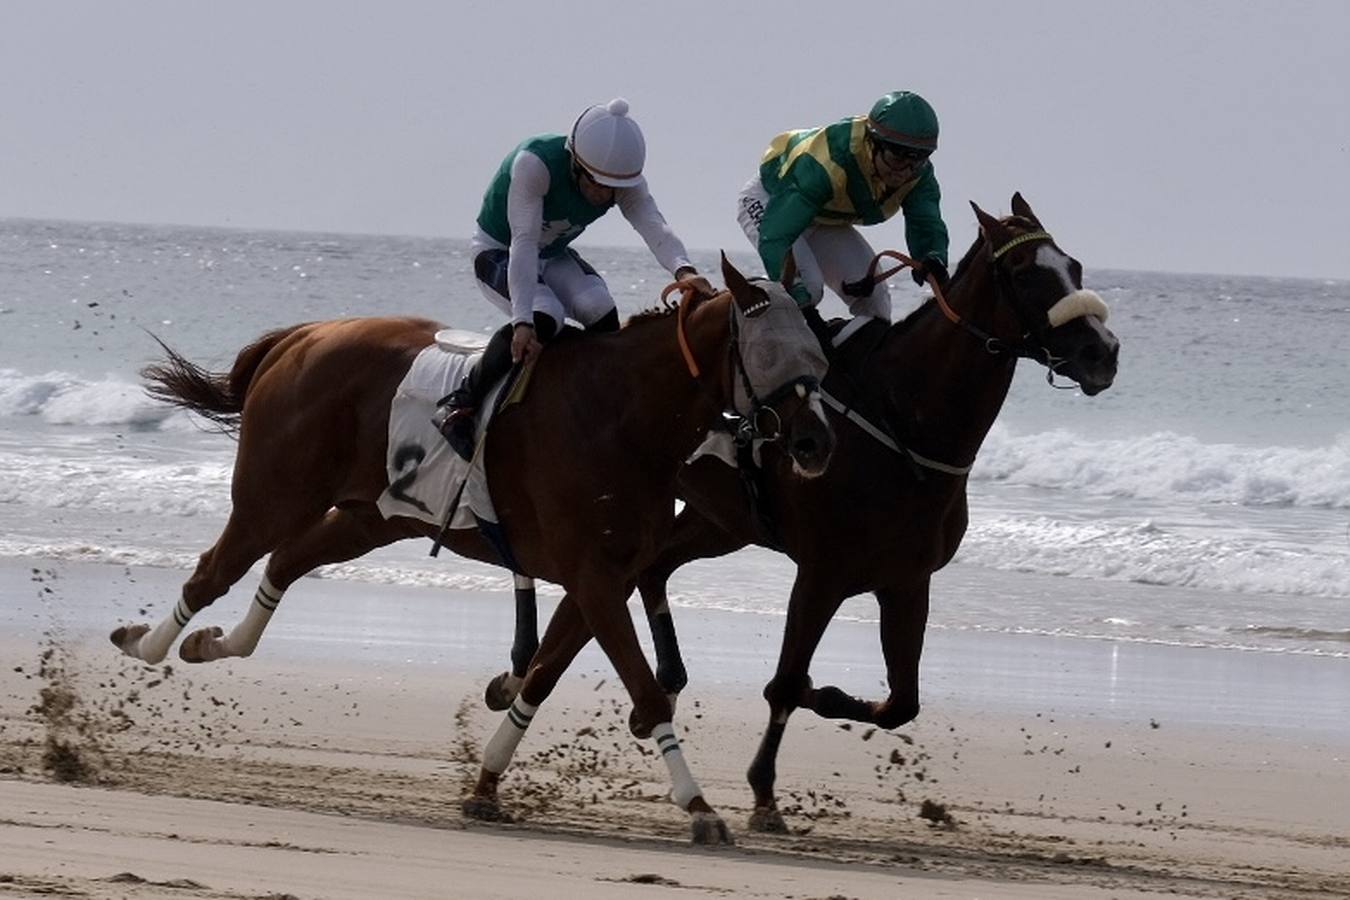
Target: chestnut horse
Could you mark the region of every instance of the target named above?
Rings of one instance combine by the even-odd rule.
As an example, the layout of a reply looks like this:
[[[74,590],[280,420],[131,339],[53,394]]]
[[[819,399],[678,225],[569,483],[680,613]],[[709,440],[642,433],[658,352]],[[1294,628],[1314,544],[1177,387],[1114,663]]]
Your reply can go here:
[[[464,810],[480,817],[496,816],[496,785],[535,711],[592,635],[607,654],[634,702],[630,725],[636,736],[655,738],[671,774],[673,799],[689,813],[696,842],[729,841],[726,825],[705,801],[684,760],[671,724],[672,708],[641,651],[626,604],[637,576],[670,539],[678,469],[726,408],[775,423],[772,444],[782,447],[800,476],[824,472],[834,443],[817,390],[826,360],[790,297],[778,285],[751,285],[723,258],[723,275],[731,291],[707,300],[686,294],[677,310],[640,314],[615,334],[558,340],[539,357],[525,402],[505,409],[488,430],[483,451],[493,503],[521,572],[557,583],[566,590],[512,708],[485,750],[479,784]],[[126,653],[149,662],[160,661],[190,618],[221,596],[258,560],[270,553],[261,585],[245,619],[228,636],[219,628],[203,628],[186,639],[180,653],[189,662],[250,654],[285,589],[316,566],[349,560],[402,538],[434,535],[436,527],[415,519],[381,517],[375,502],[388,485],[386,457],[391,398],[417,355],[433,343],[438,324],[418,318],[369,318],[305,324],[273,332],[241,351],[229,375],[206,372],[171,352],[167,364],[145,370],[153,394],[239,429],[230,518],[216,544],[203,554],[172,614],[152,631],[147,624],[117,628],[111,640]],[[477,531],[448,531],[445,545],[468,557],[499,564],[502,557]]]
[[[653,629],[658,681],[673,695],[685,685],[686,677],[667,604],[666,585],[671,573],[690,560],[721,556],[752,543],[784,551],[797,563],[776,673],[763,692],[770,707],[769,724],[747,774],[755,799],[751,830],[776,831],[786,828],[775,800],[776,758],[789,715],[800,705],[826,718],[844,718],[892,729],[915,718],[919,709],[918,670],[929,606],[930,576],[953,558],[967,527],[967,473],[1004,402],[1018,358],[1031,358],[1077,383],[1085,395],[1095,395],[1113,384],[1119,342],[1103,324],[1107,309],[1097,294],[1082,290],[1082,267],[1049,236],[1019,193],[1012,198],[1013,216],[999,221],[973,205],[981,233],[959,265],[946,291],[888,329],[872,324],[880,338],[862,332],[843,345],[841,358],[833,359],[824,390],[838,438],[834,460],[825,476],[807,482],[788,477],[788,461],[773,447],[764,451],[757,506],[748,505],[740,474],[708,456],[683,468],[678,485],[686,502],[667,547],[637,582]],[[846,598],[872,591],[879,602],[881,640],[890,691],[885,701],[865,701],[832,686],[814,688],[808,674],[810,661],[829,621]],[[874,343],[859,359],[847,353],[851,342]]]

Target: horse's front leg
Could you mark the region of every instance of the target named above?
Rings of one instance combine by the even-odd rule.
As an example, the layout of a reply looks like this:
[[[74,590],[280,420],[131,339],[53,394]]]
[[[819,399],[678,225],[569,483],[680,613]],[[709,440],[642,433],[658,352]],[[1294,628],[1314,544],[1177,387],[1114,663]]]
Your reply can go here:
[[[873,706],[872,721],[881,728],[892,729],[913,720],[919,713],[919,668],[928,617],[930,578],[924,577],[920,582],[904,588],[889,588],[876,591],[880,610],[880,634],[890,693],[886,700]]]
[[[735,537],[700,514],[691,506],[686,506],[676,518],[671,535],[656,558],[638,577],[636,586],[641,596],[652,634],[656,660],[655,677],[670,700],[673,711],[679,693],[687,684],[688,680],[669,606],[667,590],[669,578],[681,567],[692,560],[722,556],[746,545],[747,541]]]
[[[770,707],[769,723],[747,773],[747,778],[754,795],[755,807],[747,826],[753,831],[781,833],[788,830],[775,801],[776,760],[789,716],[800,705],[811,707],[815,694],[808,674],[810,662],[826,627],[844,598],[844,592],[800,565],[789,603],[782,646],[775,676],[763,690]]]
[[[485,690],[484,700],[489,709],[496,711],[506,710],[519,693],[529,666],[539,647],[536,592],[533,578],[517,574],[514,578],[515,616],[514,638],[510,655],[511,669],[493,678]]]
[[[825,686],[811,691],[803,704],[825,718],[850,720],[892,729],[913,720],[918,714],[918,670],[926,626],[929,604],[929,578],[925,577],[913,585],[876,590],[880,614],[880,638],[887,670],[890,693],[884,701],[871,701],[853,696],[834,686]]]
[[[530,663],[518,693],[509,704],[507,714],[484,750],[479,777],[473,792],[462,804],[463,813],[471,817],[486,820],[507,819],[499,805],[497,789],[500,780],[539,707],[549,695],[574,658],[591,638],[591,632],[581,615],[576,603],[570,594],[563,597],[548,625],[542,642]]]
[[[626,603],[622,580],[599,576],[588,579],[589,589],[583,594],[579,591],[579,603],[587,622],[629,693],[634,705],[630,720],[630,729],[637,738],[652,737],[671,778],[671,799],[689,814],[692,842],[698,844],[728,844],[734,842],[725,822],[706,801],[687,764],[673,726],[673,709],[640,647]]]

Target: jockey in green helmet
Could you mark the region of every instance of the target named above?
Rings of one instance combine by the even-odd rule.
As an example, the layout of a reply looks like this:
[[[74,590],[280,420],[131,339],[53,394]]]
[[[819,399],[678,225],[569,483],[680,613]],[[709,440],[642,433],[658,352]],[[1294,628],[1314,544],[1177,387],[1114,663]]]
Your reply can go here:
[[[844,300],[852,315],[891,319],[889,292],[885,284],[867,285],[864,280],[875,251],[854,226],[880,223],[903,211],[907,250],[920,264],[911,274],[921,286],[931,274],[942,286],[947,280],[948,233],[940,212],[940,190],[930,158],[937,146],[938,120],[933,108],[916,93],[897,90],[878,99],[868,114],[849,117],[826,126],[785,132],[775,137],[764,154],[758,174],[743,188],[738,201],[738,220],[758,251],[768,276],[781,279],[790,250],[798,274],[790,289],[810,319],[819,320],[815,309],[826,285]]]

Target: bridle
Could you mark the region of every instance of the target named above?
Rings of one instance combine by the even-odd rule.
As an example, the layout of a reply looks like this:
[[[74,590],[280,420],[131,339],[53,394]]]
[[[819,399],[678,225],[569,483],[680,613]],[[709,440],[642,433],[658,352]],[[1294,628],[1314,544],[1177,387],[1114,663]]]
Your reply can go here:
[[[1072,385],[1062,386],[1055,383],[1054,374],[1068,361],[1051,353],[1044,345],[1043,328],[1026,331],[1015,341],[1008,341],[990,334],[961,315],[951,307],[936,279],[930,275],[926,281],[933,292],[936,305],[947,319],[979,341],[988,354],[1033,359],[1047,366],[1047,383],[1058,389],[1072,389]],[[926,457],[899,443],[889,428],[874,425],[849,405],[843,403],[822,391],[824,401],[880,443],[907,458],[919,469],[927,469],[950,475],[963,476],[969,473],[974,463],[955,465]],[[1009,282],[1011,277],[998,265],[1001,258],[1013,248],[1032,242],[1054,240],[1046,231],[1038,229],[1014,237],[997,247],[991,247],[990,254],[995,271],[995,285],[999,301],[1008,300],[1008,294],[1016,299],[1016,290]],[[917,267],[917,262],[899,251],[887,250],[877,254],[869,266],[867,275],[855,284],[868,290],[907,267]],[[877,272],[882,260],[887,258],[895,259],[898,264],[881,272]],[[1010,302],[1016,312],[1020,309],[1014,298]],[[1051,323],[1051,313],[1046,313],[1047,325]]]
[[[1015,340],[1008,340],[992,335],[962,316],[951,307],[936,279],[930,274],[926,280],[933,293],[936,304],[945,317],[980,342],[988,354],[1030,359],[1043,364],[1047,370],[1047,383],[1055,389],[1072,390],[1076,386],[1056,384],[1054,377],[1058,370],[1069,361],[1050,352],[1042,335],[1046,329],[1039,327],[1025,331]],[[1048,232],[1039,229],[1013,237],[990,252],[995,275],[995,283],[999,301],[1007,300],[1015,311],[1019,309],[1016,290],[1009,282],[1009,276],[999,264],[1001,258],[1012,249],[1027,243],[1054,240]],[[868,289],[908,267],[917,268],[920,264],[909,256],[894,250],[885,250],[876,254],[859,286]],[[898,264],[881,272],[876,271],[884,258],[895,259]]]
[[[751,317],[765,310],[772,301],[767,297],[762,302],[742,311],[734,298],[729,305],[729,315],[728,382],[738,378],[751,407],[748,414],[734,408],[735,398],[732,390],[732,414],[728,416],[728,425],[739,445],[756,440],[775,442],[783,437],[782,418],[776,408],[777,404],[793,392],[803,400],[820,389],[820,380],[814,376],[803,374],[788,379],[761,397],[754,388],[740,348],[740,315]],[[690,347],[686,329],[687,315],[698,294],[690,287],[675,281],[662,290],[661,300],[669,305],[667,298],[672,291],[678,290],[682,293],[677,306],[677,340],[690,375],[697,380],[702,374]]]

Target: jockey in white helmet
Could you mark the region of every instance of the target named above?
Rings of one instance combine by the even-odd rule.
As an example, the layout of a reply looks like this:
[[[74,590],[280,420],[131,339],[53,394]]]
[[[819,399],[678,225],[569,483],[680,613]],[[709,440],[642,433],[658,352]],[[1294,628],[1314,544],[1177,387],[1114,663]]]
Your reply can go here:
[[[669,227],[648,190],[643,173],[646,151],[643,135],[623,98],[587,108],[576,120],[568,134],[543,134],[526,139],[506,156],[486,190],[471,247],[475,273],[484,296],[512,320],[493,336],[478,366],[447,399],[441,429],[456,451],[467,458],[472,457],[475,413],[490,386],[516,362],[530,360],[570,317],[592,332],[618,329],[617,308],[604,280],[569,245],[592,222],[617,206],[668,273],[707,295],[714,290],[690,262],[684,245]]]

